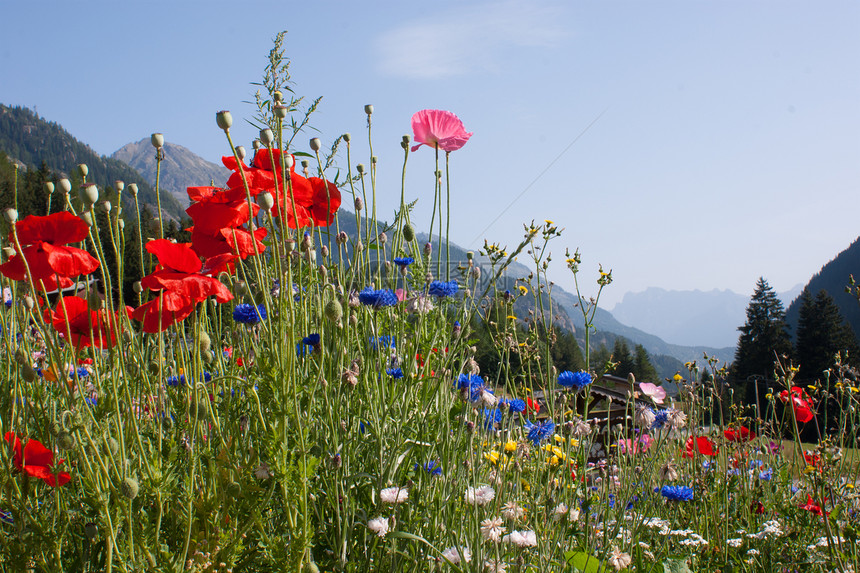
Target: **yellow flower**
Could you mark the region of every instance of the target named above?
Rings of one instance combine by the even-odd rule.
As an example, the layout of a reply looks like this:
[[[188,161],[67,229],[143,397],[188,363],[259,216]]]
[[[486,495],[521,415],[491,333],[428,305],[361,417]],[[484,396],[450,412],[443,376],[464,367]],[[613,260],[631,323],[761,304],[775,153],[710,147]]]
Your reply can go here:
[[[570,445],[575,448],[579,446],[579,442],[578,440],[574,438],[570,438]]]
[[[526,492],[530,491],[531,487],[529,483],[529,482],[524,479],[521,479],[521,486]]]
[[[558,466],[560,461],[558,457],[559,456],[552,456],[551,458],[547,460],[549,465],[554,466]]]
[[[544,219],[545,223],[549,225],[554,225],[554,222],[548,219]]]
[[[528,293],[528,288],[522,285],[519,285],[518,288],[521,294],[524,295]]]
[[[517,448],[517,442],[513,440],[508,440],[505,444],[503,449],[507,452],[515,452]]]
[[[514,315],[508,315],[507,318],[512,320],[516,320],[518,318]]]
[[[851,483],[847,483],[845,487],[849,489],[854,489],[855,485]]]
[[[770,400],[773,399],[773,395],[772,393],[768,393],[767,395],[766,393],[766,399]]]
[[[565,439],[561,436],[558,434],[554,434],[553,438],[556,443],[564,443]]]
[[[684,379],[683,378],[679,373],[676,373],[673,377],[673,381],[676,383],[680,382]]]
[[[813,385],[808,385],[807,388],[812,391],[817,391],[817,387]]]
[[[854,393],[860,392],[860,389],[856,388],[858,387],[850,387],[850,390]]]
[[[495,450],[492,451],[484,454],[485,459],[486,459],[493,464],[497,464],[499,460],[500,456],[499,452]]]

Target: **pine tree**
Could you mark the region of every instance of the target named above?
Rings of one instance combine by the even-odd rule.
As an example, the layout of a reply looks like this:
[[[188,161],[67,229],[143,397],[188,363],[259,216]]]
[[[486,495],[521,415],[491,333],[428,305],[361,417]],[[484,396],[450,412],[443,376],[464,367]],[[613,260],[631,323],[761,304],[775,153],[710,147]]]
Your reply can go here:
[[[824,290],[820,290],[814,299],[806,288],[801,296],[801,304],[797,329],[797,338],[794,357],[800,369],[798,378],[812,382],[821,378],[823,372],[833,366],[835,354],[848,351],[849,360],[858,358],[858,344],[853,331],[844,321],[832,297]]]
[[[774,365],[777,358],[791,353],[792,348],[783,305],[763,276],[757,282],[756,287],[746,311],[746,323],[738,329],[741,333],[731,370],[732,379],[739,385],[746,387],[746,398],[748,403],[754,403],[756,399],[755,384],[747,383],[755,379],[766,380],[774,380]]]
[[[641,382],[656,382],[659,378],[657,371],[651,361],[647,351],[642,344],[637,344],[634,350],[634,367],[633,372],[637,380]]]
[[[616,338],[612,354],[612,361],[618,364],[611,374],[626,378],[629,374],[635,370],[635,362],[625,338]]]

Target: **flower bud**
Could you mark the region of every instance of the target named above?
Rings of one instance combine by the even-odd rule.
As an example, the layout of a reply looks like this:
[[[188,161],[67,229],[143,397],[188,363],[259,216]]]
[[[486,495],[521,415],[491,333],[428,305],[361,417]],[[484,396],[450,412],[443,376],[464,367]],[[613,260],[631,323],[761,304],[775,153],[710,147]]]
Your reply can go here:
[[[265,192],[259,194],[257,198],[257,203],[263,210],[267,212],[271,210],[275,203],[274,198],[271,193]]]
[[[255,152],[262,148],[263,147],[262,142],[258,139],[254,139],[253,143],[252,141],[252,146],[255,151]]]
[[[411,139],[410,135],[406,134],[402,136],[402,142],[408,145],[411,141]]]
[[[46,193],[49,195],[53,193],[55,189],[55,186],[53,182],[48,181],[43,184],[43,187]]]
[[[349,239],[348,235],[345,231],[341,231],[341,232],[337,234],[335,240],[337,245],[343,245],[347,243]]]
[[[324,258],[328,257],[329,253],[328,247],[326,245],[322,245],[320,250],[322,258],[323,257]]]
[[[63,178],[58,181],[58,184],[60,188],[63,193],[67,194],[71,191],[72,185],[71,187],[71,183],[67,178]]]
[[[364,165],[359,163],[356,166],[357,173],[360,175],[364,173],[365,169],[365,167]]]
[[[245,159],[246,155],[246,151],[244,147],[242,146],[238,146],[235,148],[236,154],[237,158],[238,157],[239,161],[243,161]]]
[[[113,455],[117,455],[119,453],[120,445],[118,441],[115,438],[111,437],[106,441],[107,450]]]
[[[312,151],[319,151],[321,147],[321,142],[319,138],[313,138],[309,140],[309,145]]]
[[[385,245],[387,242],[387,236],[384,232],[379,234],[377,239],[378,241],[381,245]]]
[[[151,136],[151,145],[157,149],[160,149],[164,147],[164,138],[163,134],[159,133],[153,133]]]
[[[114,186],[117,192],[121,192],[124,190],[125,186],[124,182],[121,180],[117,180],[114,182]]]
[[[340,321],[343,315],[343,309],[340,303],[336,300],[331,300],[325,305],[324,310],[324,314],[326,318],[332,322],[336,323]]]
[[[354,203],[355,209],[357,212],[362,210],[363,208],[363,201],[361,197],[356,196],[355,199]]]
[[[312,249],[314,245],[313,238],[308,232],[303,237],[301,243],[301,249],[304,251],[308,251]]]
[[[9,208],[3,211],[3,215],[7,222],[13,223],[17,220],[19,215],[17,210],[13,208]]]
[[[94,225],[94,221],[92,216],[91,211],[86,211],[80,215],[80,218],[86,222],[88,226],[92,227]]]
[[[28,310],[32,310],[34,309],[36,305],[35,301],[32,296],[26,295],[23,298],[24,305]]]
[[[75,445],[75,440],[72,434],[67,431],[61,431],[57,437],[57,443],[58,447],[62,450],[71,450]]]
[[[125,224],[123,219],[119,219],[117,223],[118,227],[120,230],[124,230],[124,226]]]
[[[229,131],[230,127],[232,126],[233,122],[232,116],[230,112],[226,110],[223,110],[216,113],[216,122],[219,128],[225,131]]]
[[[349,133],[344,133],[342,137],[342,138],[346,143],[350,143],[351,139],[351,134]]]
[[[97,537],[98,533],[98,527],[96,523],[90,522],[85,525],[85,533],[88,539],[93,540]]]
[[[304,158],[301,162],[302,167],[306,172],[309,167],[309,160],[305,159]]]
[[[280,119],[285,119],[287,115],[288,110],[286,106],[280,104],[273,106],[273,112],[276,117]]]
[[[142,285],[140,281],[135,281],[133,284],[133,289],[136,294],[140,294],[144,291]]]
[[[97,186],[93,184],[84,184],[79,189],[79,198],[87,209],[97,202],[99,194]]]
[[[272,93],[272,98],[273,100],[276,104],[281,102],[282,100],[283,102],[283,95],[281,91],[277,90]]]
[[[373,114],[374,110],[374,109],[373,105],[369,104],[368,104],[364,106],[364,110],[367,115],[369,116]]]
[[[110,213],[112,208],[112,204],[108,201],[104,201],[102,204],[102,209],[103,209],[105,213]]]
[[[425,257],[430,257],[432,253],[432,244],[431,242],[427,242],[424,247],[423,253],[424,252]]]
[[[131,500],[135,499],[137,497],[139,490],[139,486],[137,481],[130,477],[126,477],[122,482],[119,489],[121,494],[125,497]]]
[[[130,193],[131,191],[132,195],[136,197],[138,192],[138,187],[136,183],[132,183],[128,186]]]
[[[88,167],[87,165],[82,163],[77,165],[78,171],[82,178],[86,178],[88,174]]]
[[[376,165],[378,161],[378,160],[377,156],[372,156],[371,159],[371,163],[372,165]]]
[[[272,131],[270,128],[266,128],[260,131],[260,141],[265,147],[269,147],[273,144],[274,140],[274,136]]]
[[[408,242],[412,242],[415,238],[415,228],[410,224],[408,223],[403,226],[402,233],[404,239]]]

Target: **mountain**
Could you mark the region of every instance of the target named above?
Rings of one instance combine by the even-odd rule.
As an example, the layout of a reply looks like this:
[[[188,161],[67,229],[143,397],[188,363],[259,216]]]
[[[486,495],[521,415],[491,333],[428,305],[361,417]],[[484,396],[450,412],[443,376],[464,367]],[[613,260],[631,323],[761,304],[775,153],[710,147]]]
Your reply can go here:
[[[206,161],[183,146],[167,142],[164,146],[164,158],[162,162],[159,184],[161,190],[169,192],[183,207],[187,207],[190,202],[186,191],[187,187],[210,185],[213,181],[215,185],[224,185],[231,172],[223,166]],[[155,151],[150,142],[150,138],[145,138],[135,143],[129,143],[112,154],[111,158],[122,161],[140,172],[150,185],[154,186],[156,177],[156,164]]]
[[[681,345],[700,345],[720,348],[736,346],[738,337],[737,329],[745,323],[749,297],[727,290],[693,291],[680,291],[651,287],[642,292],[625,294],[621,302],[616,304],[611,313],[619,322],[636,327],[656,335],[669,343]],[[786,307],[802,291],[802,285],[797,285],[793,289],[778,295]]]
[[[822,267],[820,271],[812,277],[806,285],[813,297],[821,290],[825,290],[833,299],[845,321],[851,326],[855,334],[860,333],[860,304],[855,296],[845,292],[845,288],[849,282],[849,277],[853,274],[855,278],[860,279],[860,238],[857,238],[851,245]],[[801,302],[798,296],[787,308],[786,319],[790,327],[792,336],[796,334]]]
[[[88,166],[89,173],[87,179],[105,189],[113,189],[116,180],[138,184],[140,202],[153,207],[157,202],[154,190],[142,175],[124,162],[100,155],[87,145],[79,141],[57,123],[45,120],[29,109],[22,107],[11,107],[0,104],[0,150],[13,161],[32,167],[38,167],[44,163],[48,169],[69,178],[74,183],[81,183],[76,167],[83,162]],[[182,206],[170,195],[162,197],[162,206],[169,219],[180,220],[184,215]],[[125,208],[133,208],[134,204],[130,193],[124,193]]]

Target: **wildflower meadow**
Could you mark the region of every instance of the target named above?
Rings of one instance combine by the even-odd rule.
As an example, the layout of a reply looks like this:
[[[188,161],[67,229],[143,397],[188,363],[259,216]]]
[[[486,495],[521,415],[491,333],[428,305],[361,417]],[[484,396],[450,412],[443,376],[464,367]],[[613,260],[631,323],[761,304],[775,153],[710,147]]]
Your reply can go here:
[[[171,240],[159,202],[158,236],[143,237],[136,187],[117,181],[108,199],[81,165],[79,190],[66,179],[50,182],[53,200],[42,215],[17,216],[16,205],[6,205],[0,284],[6,293],[0,316],[4,387],[0,400],[0,567],[8,571],[323,571],[329,572],[410,571],[541,572],[853,571],[858,568],[857,395],[852,372],[838,363],[813,389],[793,384],[794,366],[781,361],[760,412],[741,405],[724,382],[725,366],[706,356],[675,377],[680,393],[670,397],[659,380],[623,382],[620,396],[596,405],[605,365],[592,363],[589,341],[594,310],[613,276],[602,269],[583,270],[579,251],[564,250],[561,224],[525,222],[522,242],[509,248],[487,241],[479,253],[451,259],[449,196],[458,189],[447,168],[472,135],[454,112],[417,110],[402,141],[404,173],[411,153],[435,155],[431,220],[413,222],[409,189],[380,188],[373,144],[374,108],[366,105],[367,133],[335,135],[332,150],[301,134],[314,113],[287,89],[284,55],[273,49],[267,76],[256,99],[261,135],[247,150],[231,137],[232,113],[217,111],[210,136],[223,138],[228,180],[189,188],[188,241]],[[576,282],[585,324],[582,372],[554,366],[552,347],[556,331],[548,270],[552,252],[561,253]],[[827,401],[839,403],[838,429],[815,443],[800,442],[800,434]],[[400,208],[387,224],[375,212],[380,194],[400,196]],[[511,288],[499,281],[515,258],[532,269]],[[497,377],[481,371],[475,356],[488,351],[501,366]],[[140,249],[143,272],[132,276],[125,260],[130,249]],[[491,331],[491,347],[475,333],[479,327]],[[153,134],[153,153],[159,153],[164,137]]]

